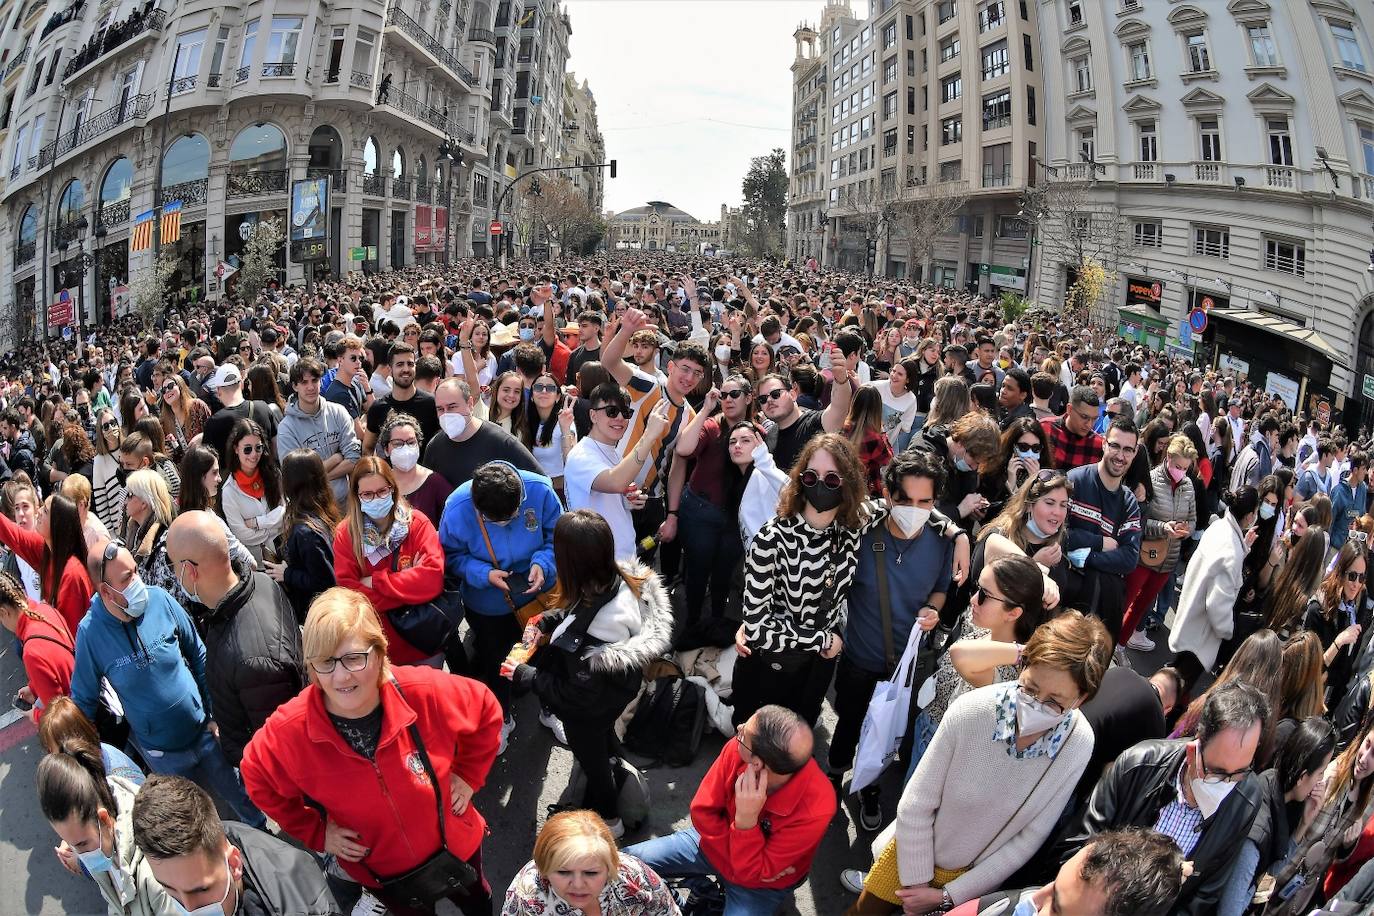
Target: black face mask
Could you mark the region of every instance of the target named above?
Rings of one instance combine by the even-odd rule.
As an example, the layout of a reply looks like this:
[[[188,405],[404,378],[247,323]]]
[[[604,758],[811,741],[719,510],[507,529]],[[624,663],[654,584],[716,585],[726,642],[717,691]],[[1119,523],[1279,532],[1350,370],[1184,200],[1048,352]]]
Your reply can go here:
[[[802,491],[807,502],[818,512],[827,512],[837,508],[844,500],[843,488],[832,490],[825,486],[823,482],[818,480],[815,484],[810,486],[802,484]]]

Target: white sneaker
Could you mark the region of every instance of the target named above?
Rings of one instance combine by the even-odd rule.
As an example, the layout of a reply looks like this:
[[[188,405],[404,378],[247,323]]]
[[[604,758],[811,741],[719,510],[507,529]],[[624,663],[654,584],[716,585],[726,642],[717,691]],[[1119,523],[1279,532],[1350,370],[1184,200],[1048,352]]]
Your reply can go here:
[[[514,730],[516,724],[513,716],[503,720],[500,735],[500,742],[498,750],[498,756],[503,755],[507,747],[509,736]]]
[[[864,888],[864,884],[866,877],[866,872],[858,869],[843,869],[840,875],[840,883],[847,890],[855,894],[861,894]]]
[[[365,889],[360,898],[351,911],[352,916],[384,916],[388,911],[386,905]]]
[[[614,839],[618,840],[624,837],[626,831],[622,819],[617,818],[606,823]]]
[[[1156,643],[1151,639],[1142,631],[1136,629],[1126,643],[1127,648],[1138,651],[1147,652],[1153,651],[1156,647]]]
[[[567,740],[566,733],[563,724],[559,718],[550,713],[541,711],[539,718],[540,723],[551,730],[556,741],[562,744],[567,745]]]

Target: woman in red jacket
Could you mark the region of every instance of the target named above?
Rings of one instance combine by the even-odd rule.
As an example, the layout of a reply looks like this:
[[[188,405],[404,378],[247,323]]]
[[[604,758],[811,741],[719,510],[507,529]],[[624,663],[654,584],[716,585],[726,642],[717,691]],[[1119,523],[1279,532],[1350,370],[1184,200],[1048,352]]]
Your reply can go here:
[[[428,664],[435,668],[442,665],[443,654],[429,657],[405,641],[392,626],[388,612],[399,608],[433,601],[443,591],[444,555],[434,526],[422,513],[414,512],[399,491],[391,468],[380,458],[370,456],[359,459],[351,472],[347,514],[336,530],[333,545],[336,584],[361,593],[369,600],[379,616],[387,639],[389,660],[396,665]]]
[[[78,510],[72,501],[62,495],[51,495],[37,510],[33,528],[17,523],[24,518],[24,507],[38,506],[37,494],[28,480],[22,482],[12,481],[6,486],[7,502],[15,511],[16,521],[0,513],[0,542],[39,575],[41,600],[57,609],[70,633],[74,634],[89,608],[94,590],[86,568],[86,544]]]
[[[473,867],[465,890],[448,898],[467,916],[491,915],[491,892],[481,872],[481,845],[487,825],[470,800],[483,785],[497,753],[502,721],[501,707],[489,689],[479,682],[422,666],[390,666],[387,639],[369,602],[360,594],[335,586],[314,600],[304,625],[303,648],[311,683],[302,693],[279,708],[249,742],[241,764],[242,779],[252,799],[288,833],[310,849],[334,854],[346,872],[398,914],[431,913],[434,901],[418,909],[400,904],[386,889],[387,879],[406,874],[444,848]]]
[[[28,598],[19,582],[8,574],[0,573],[0,625],[16,635],[22,646],[22,662],[29,682],[18,691],[19,696],[32,705],[32,720],[38,722],[46,708],[59,696],[69,695],[75,656],[74,640],[61,616],[51,607]]]

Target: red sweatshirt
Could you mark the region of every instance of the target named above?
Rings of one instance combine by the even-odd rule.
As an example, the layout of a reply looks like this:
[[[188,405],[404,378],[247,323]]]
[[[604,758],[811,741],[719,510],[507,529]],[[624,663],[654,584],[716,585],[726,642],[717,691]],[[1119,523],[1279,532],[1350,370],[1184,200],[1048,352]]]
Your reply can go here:
[[[837,807],[834,789],[813,758],[780,789],[768,796],[759,815],[759,824],[769,821],[771,834],[767,838],[759,825],[744,832],[734,827],[735,808],[734,785],[746,765],[738,755],[739,742],[730,740],[703,779],[690,806],[691,819],[700,836],[700,850],[725,881],[747,888],[788,888],[803,880]]]
[[[502,713],[494,694],[482,683],[423,666],[396,666],[391,669],[404,696],[389,681],[381,686],[382,729],[374,760],[370,761],[348,747],[327,715],[320,687],[313,684],[277,709],[246,746],[240,769],[247,792],[260,809],[311,850],[323,851],[326,821],[321,809],[337,824],[360,834],[357,842],[371,851],[361,863],[338,862],[352,878],[369,887],[379,887],[377,878],[401,875],[429,858],[440,846],[434,793],[407,727],[415,723],[439,782],[448,850],[466,860],[478,850],[486,831],[486,821],[470,801],[460,816],[450,809],[450,776],[457,775],[477,792],[483,787],[499,746]]]
[[[85,557],[70,557],[62,571],[57,591],[56,608],[65,622],[69,632],[75,633],[81,620],[89,609],[94,589],[85,565]],[[31,567],[39,572],[44,596],[48,596],[54,571],[50,567],[51,563],[47,546],[41,535],[23,529],[4,515],[0,513],[0,542],[9,547]]]
[[[409,533],[397,550],[397,571],[393,572],[391,554],[374,566],[365,559],[361,568],[355,557],[347,521],[342,522],[336,530],[333,545],[336,585],[357,591],[369,598],[379,616],[388,640],[388,657],[395,665],[408,665],[423,661],[428,657],[405,641],[393,627],[387,612],[400,607],[425,603],[437,597],[443,590],[444,556],[435,527],[423,513],[412,511]],[[371,576],[371,587],[363,585],[362,579]]]
[[[74,640],[61,616],[52,607],[29,599],[29,608],[43,616],[44,620],[36,620],[24,613],[19,614],[16,636],[23,646],[23,663],[30,687],[43,706],[36,710],[35,721],[41,718],[43,708],[48,708],[56,697],[70,695],[75,656]]]

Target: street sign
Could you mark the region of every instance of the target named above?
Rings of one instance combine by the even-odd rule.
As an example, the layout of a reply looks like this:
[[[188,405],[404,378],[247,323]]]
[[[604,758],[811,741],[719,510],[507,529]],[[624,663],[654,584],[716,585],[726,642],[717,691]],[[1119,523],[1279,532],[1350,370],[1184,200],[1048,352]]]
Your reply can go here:
[[[366,246],[367,256],[367,260],[376,260],[378,256],[377,246]]]
[[[367,259],[367,247],[351,247],[349,255],[351,261],[362,261]]]
[[[1196,333],[1202,333],[1206,329],[1208,322],[1207,313],[1200,308],[1196,308],[1189,315],[1188,321],[1192,329]]]
[[[1374,375],[1366,374],[1363,376],[1362,393],[1365,398],[1374,399]]]
[[[1192,328],[1187,320],[1180,320],[1179,325],[1179,344],[1184,347],[1191,349],[1194,345]]]
[[[495,235],[499,235],[503,233],[503,226],[501,222],[493,220],[490,224],[489,229],[490,234]]]
[[[1200,301],[1200,307],[1205,312],[1214,307],[1215,303],[1214,299],[1210,296],[1203,296]]]
[[[1178,358],[1190,361],[1194,358],[1194,352],[1192,348],[1170,343],[1166,345],[1166,353],[1171,358]]]
[[[50,326],[63,326],[71,323],[73,315],[72,298],[70,290],[63,288],[54,295],[54,301],[50,304],[48,312],[48,322]]]

